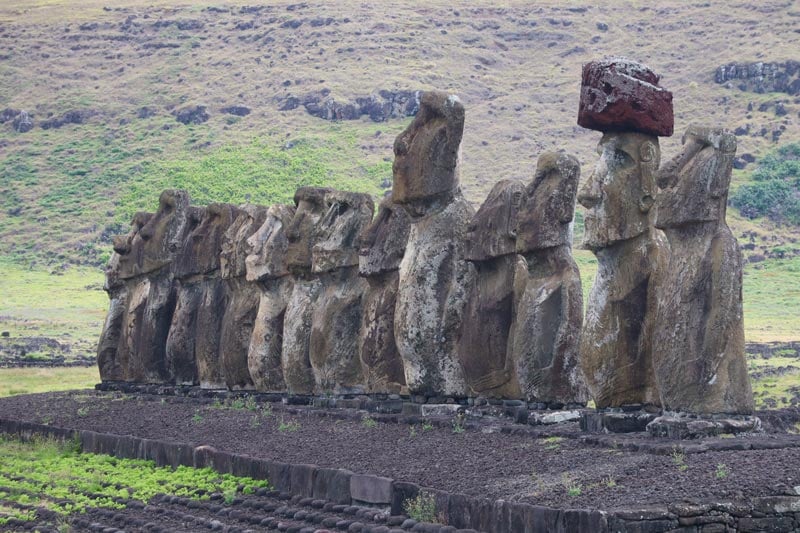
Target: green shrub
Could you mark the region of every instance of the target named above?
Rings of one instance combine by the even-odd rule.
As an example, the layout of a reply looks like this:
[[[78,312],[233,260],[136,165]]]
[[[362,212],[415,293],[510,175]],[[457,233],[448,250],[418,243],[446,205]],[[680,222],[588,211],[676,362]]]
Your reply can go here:
[[[759,163],[758,168],[751,174],[754,182],[740,186],[731,198],[731,204],[745,216],[751,218],[766,216],[775,221],[800,225],[800,143],[792,143],[781,147],[777,150],[765,156]]]

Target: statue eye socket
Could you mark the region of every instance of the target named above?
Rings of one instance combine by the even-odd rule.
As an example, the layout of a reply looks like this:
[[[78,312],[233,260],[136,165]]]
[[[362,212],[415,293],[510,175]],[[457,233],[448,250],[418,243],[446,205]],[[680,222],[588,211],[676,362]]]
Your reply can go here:
[[[616,166],[623,168],[629,167],[635,164],[634,160],[627,152],[618,149],[614,151],[614,162]]]

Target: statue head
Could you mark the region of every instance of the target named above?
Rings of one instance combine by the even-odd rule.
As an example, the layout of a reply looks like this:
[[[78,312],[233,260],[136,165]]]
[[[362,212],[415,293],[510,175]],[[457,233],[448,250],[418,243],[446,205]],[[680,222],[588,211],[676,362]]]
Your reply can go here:
[[[173,275],[177,278],[181,278],[193,275],[199,273],[197,262],[197,246],[199,242],[194,236],[197,229],[201,224],[206,215],[207,208],[196,206],[189,206],[187,213],[186,237],[178,251],[172,263],[172,267]]]
[[[485,200],[468,225],[465,242],[465,259],[472,261],[483,261],[501,256],[516,253],[517,219],[524,189],[524,185],[519,180],[503,180],[496,183]]]
[[[359,249],[359,273],[363,276],[373,276],[399,269],[405,250],[410,230],[410,218],[404,209],[392,201],[392,196],[388,193],[379,204],[377,215],[358,237],[356,245]]]
[[[237,207],[238,214],[222,237],[220,256],[220,276],[225,279],[246,276],[246,258],[249,251],[247,240],[264,222],[267,212],[267,207],[250,204],[244,204]]]
[[[571,226],[574,216],[576,197],[580,173],[580,165],[576,158],[566,154],[554,152],[546,152],[539,157],[534,178],[525,188],[518,217],[516,251],[522,253],[569,244],[572,238]]]
[[[258,230],[248,238],[247,242],[249,249],[249,254],[246,258],[247,281],[251,281],[280,278],[289,274],[286,259],[287,250],[289,245],[286,230],[290,225],[295,212],[295,207],[276,203],[268,208],[264,222]]]
[[[301,187],[295,193],[294,200],[296,208],[290,224],[286,231],[288,241],[287,258],[287,264],[289,268],[310,269],[312,262],[312,249],[320,237],[318,230],[318,224],[327,211],[327,205],[325,201],[325,195],[333,189],[318,187]]]
[[[736,151],[737,143],[734,135],[720,128],[713,128],[690,125],[682,139],[683,147],[681,153],[662,167],[657,173],[657,182],[660,189],[656,198],[656,227],[663,228],[678,227],[686,224],[724,220],[733,161]]]
[[[604,134],[598,146],[599,160],[593,172],[578,192],[578,200],[586,209],[584,247],[593,250],[604,248],[617,242],[633,238],[647,231],[649,226],[648,218],[656,193],[655,175],[660,163],[660,150],[657,136],[635,132],[616,133],[609,132]]]
[[[184,241],[188,224],[188,215],[190,200],[188,192],[181,190],[172,189],[163,191],[160,196],[158,210],[140,230],[138,236],[142,241],[142,256],[140,273],[143,274],[155,271],[171,263]]]
[[[234,205],[223,203],[213,203],[204,208],[200,222],[189,234],[186,245],[191,250],[186,259],[188,262],[184,275],[210,273],[220,268],[220,255],[223,236],[239,212]],[[176,269],[176,275],[181,275],[177,271],[181,269]]]
[[[424,216],[434,206],[450,202],[459,185],[459,153],[465,118],[464,107],[456,96],[441,92],[422,92],[419,110],[411,124],[396,139],[394,144],[393,183],[392,193],[395,203],[403,205],[412,217]]]
[[[328,207],[325,214],[318,224],[319,239],[312,249],[312,272],[326,272],[345,267],[358,265],[358,250],[357,239],[359,235],[369,224],[373,216],[374,206],[372,199],[368,194],[332,190],[325,195],[324,201]]]
[[[128,279],[137,276],[140,270],[144,242],[138,235],[140,231],[155,214],[137,211],[132,220],[129,232],[124,235],[117,235],[112,238],[114,252],[106,270],[107,284],[110,288],[115,285],[115,278]]]

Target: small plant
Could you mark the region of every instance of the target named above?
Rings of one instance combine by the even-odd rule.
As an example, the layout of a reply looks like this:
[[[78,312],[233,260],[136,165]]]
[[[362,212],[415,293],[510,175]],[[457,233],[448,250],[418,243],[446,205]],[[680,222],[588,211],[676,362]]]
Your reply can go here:
[[[685,471],[688,469],[688,465],[685,462],[685,454],[682,450],[677,447],[673,447],[673,452],[672,450],[671,456],[673,463],[678,467],[679,471]]]
[[[89,411],[88,407],[81,407],[76,412],[79,417],[85,417],[88,415]]]
[[[219,398],[215,398],[212,404],[212,408],[217,409],[222,409],[224,408],[224,404],[223,403]]]
[[[261,426],[261,421],[258,415],[253,415],[250,420],[250,427],[252,428],[256,428]]]
[[[428,431],[433,429],[433,426],[431,422],[427,420],[423,420],[422,424],[421,425],[423,431]]]
[[[560,448],[560,444],[563,439],[562,437],[557,437],[549,437],[544,439],[545,447],[546,450],[557,450]]]
[[[237,488],[232,486],[233,487],[226,488],[223,492],[223,500],[226,505],[231,505],[236,497],[237,492]]]
[[[261,406],[261,415],[264,417],[269,417],[273,415],[273,412],[271,404],[267,403],[265,403],[265,404]]]
[[[361,424],[366,428],[374,428],[378,425],[377,421],[372,418],[368,415],[365,415],[362,419]]]
[[[617,484],[615,480],[610,476],[608,476],[602,479],[602,483],[608,487],[609,488],[613,488],[617,486]]]
[[[254,397],[251,396],[245,399],[244,405],[245,409],[252,411],[254,411],[258,410],[258,405]]]
[[[452,425],[452,429],[453,433],[458,434],[464,433],[465,429],[463,423],[463,421],[458,418],[457,418],[453,421]]]
[[[576,497],[582,495],[582,486],[568,474],[564,473],[562,476],[562,484],[566,491],[568,496],[572,497]]]
[[[406,499],[403,506],[405,512],[409,517],[419,522],[437,523],[437,519],[435,500],[432,494],[422,491],[414,498]]]
[[[716,468],[715,475],[716,479],[724,479],[728,477],[731,473],[729,468],[726,464],[722,463],[718,463]]]
[[[195,411],[195,412],[192,417],[192,421],[195,423],[200,423],[203,419],[203,418],[199,411]]]
[[[278,432],[293,432],[297,431],[300,427],[299,422],[293,420],[286,422],[282,417],[278,426]]]
[[[409,428],[409,434],[410,438],[415,438],[417,435],[416,426],[414,425],[410,425]]]
[[[246,402],[244,398],[237,398],[230,402],[230,407],[233,409],[240,410],[245,409],[246,405]]]
[[[46,415],[41,418],[41,423],[44,425],[48,425],[52,423],[54,419],[52,415]]]

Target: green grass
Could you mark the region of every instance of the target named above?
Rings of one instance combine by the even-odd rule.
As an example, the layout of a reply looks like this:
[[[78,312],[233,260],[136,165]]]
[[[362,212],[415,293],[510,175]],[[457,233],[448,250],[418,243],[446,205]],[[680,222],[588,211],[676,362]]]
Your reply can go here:
[[[75,444],[38,439],[30,442],[24,442],[6,437],[0,437],[0,454],[3,458],[3,467],[0,473],[0,501],[5,502],[5,507],[13,509],[13,504],[41,506],[62,515],[84,512],[88,507],[119,509],[125,506],[115,502],[114,498],[135,499],[146,503],[158,493],[171,494],[194,499],[208,499],[210,493],[236,491],[239,484],[244,485],[244,492],[250,492],[259,487],[270,487],[267,481],[236,477],[229,474],[220,474],[209,468],[199,469],[181,466],[176,469],[155,466],[152,461],[121,459],[106,455],[84,454],[78,451]],[[0,506],[0,526],[8,520]]]
[[[800,281],[800,256],[789,259],[768,260],[756,265],[746,265],[744,275],[743,288],[745,331],[745,340],[750,342],[788,341],[797,340],[800,335]]]
[[[25,394],[92,388],[100,381],[98,367],[66,367],[44,368],[0,368],[0,397]]]

